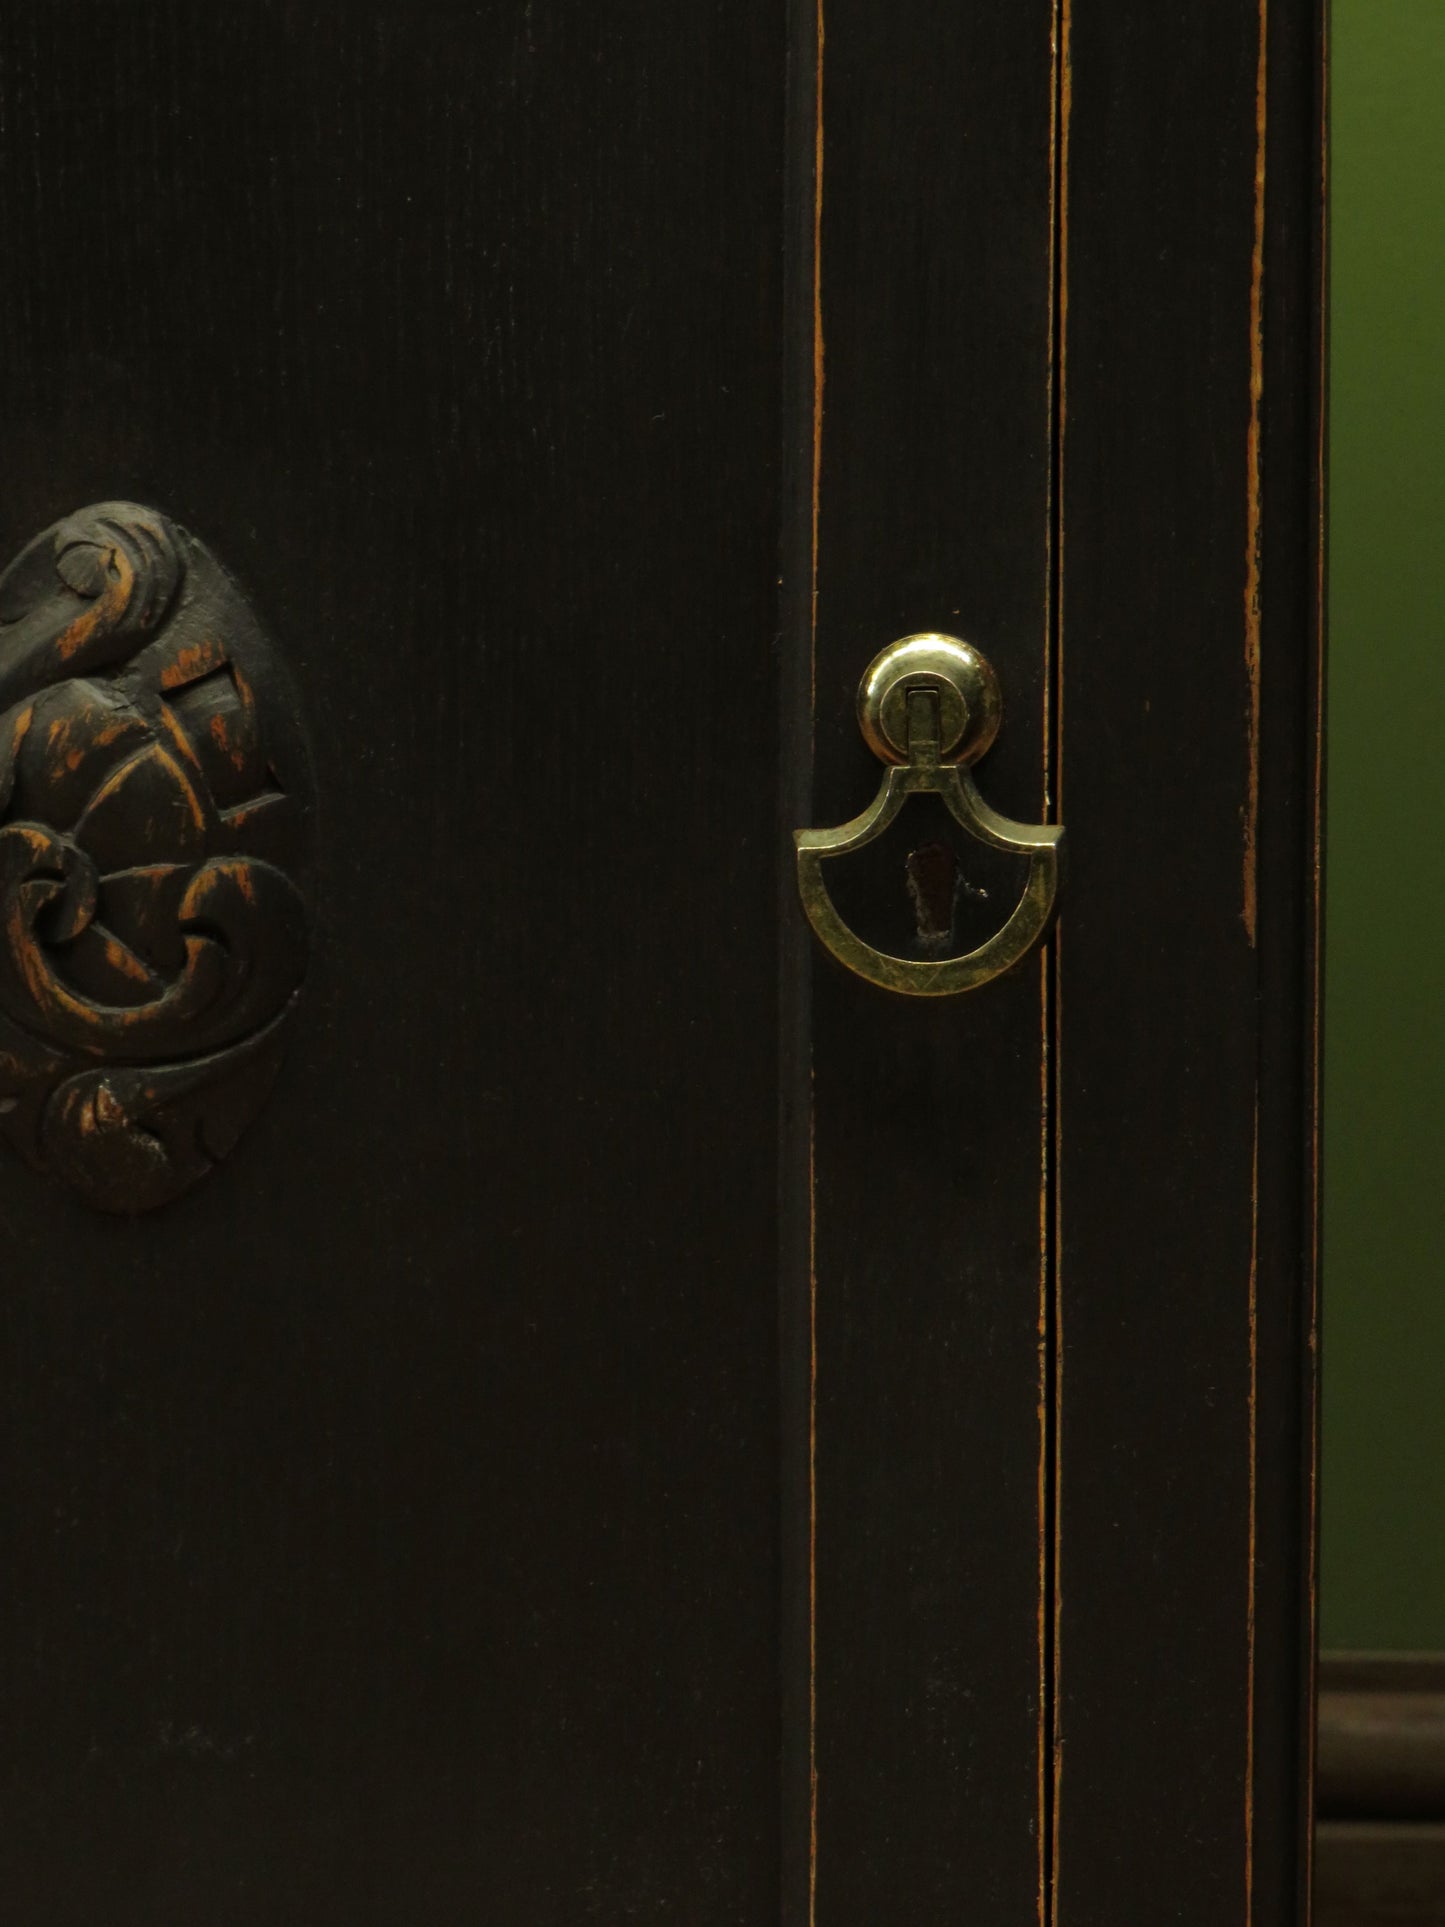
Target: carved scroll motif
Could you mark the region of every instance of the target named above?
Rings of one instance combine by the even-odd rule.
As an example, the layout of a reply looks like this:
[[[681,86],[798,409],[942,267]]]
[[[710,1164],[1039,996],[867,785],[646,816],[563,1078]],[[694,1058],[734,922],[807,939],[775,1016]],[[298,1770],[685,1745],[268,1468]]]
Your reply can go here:
[[[0,1127],[29,1163],[60,1175],[100,1209],[133,1214],[176,1198],[228,1153],[267,1095],[306,966],[311,878],[311,782],[305,742],[282,668],[240,592],[200,543],[156,511],[116,501],[87,509],[38,536],[0,578]]]

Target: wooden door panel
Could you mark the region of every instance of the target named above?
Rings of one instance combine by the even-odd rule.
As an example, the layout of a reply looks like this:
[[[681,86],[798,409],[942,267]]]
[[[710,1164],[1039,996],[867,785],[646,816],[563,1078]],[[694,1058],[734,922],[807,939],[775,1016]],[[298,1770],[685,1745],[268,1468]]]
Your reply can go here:
[[[889,1921],[1301,1920],[1311,1444],[1311,919],[1317,915],[1316,22],[1313,0],[1176,4],[675,0],[245,0],[226,8],[16,0],[0,20],[0,562],[68,510],[121,497],[164,509],[233,569],[296,679],[315,757],[319,886],[312,960],[277,1089],[219,1172],[148,1217],[105,1217],[4,1152],[0,1341],[0,1882],[16,1925],[632,1921],[874,1927]],[[1006,720],[978,780],[995,809],[1069,827],[1060,945],[958,1000],[887,996],[824,957],[798,908],[790,832],[852,817],[879,777],[853,717],[858,675],[882,644],[922,628],[968,636],[999,671]],[[834,867],[844,914],[889,950],[924,943],[907,860],[942,839],[958,949],[999,928],[1023,879],[915,798],[887,839]]]
[[[1042,1367],[1043,979],[1037,959],[980,995],[941,1001],[884,996],[819,956],[812,978],[814,1668],[817,1916],[844,1927],[892,1918],[904,1892],[918,1918],[1035,1919],[1043,1882],[1044,1636]],[[841,822],[870,798],[878,777],[853,716],[858,677],[879,646],[913,630],[954,629],[988,653],[1003,683],[1006,723],[980,777],[996,806],[1026,820],[1043,819],[1050,606],[1053,16],[1048,0],[1001,9],[910,4],[888,10],[836,0],[824,9],[818,345],[820,375],[814,656],[815,823]],[[922,803],[911,804],[848,911],[896,953],[909,954],[908,852],[950,832]],[[1000,926],[1021,888],[1021,876],[953,833],[977,941]]]
[[[322,886],[316,952],[281,1086],[224,1169],[174,1206],[135,1223],[102,1219],[7,1157],[0,1170],[8,1258],[3,1299],[5,1591],[0,1614],[0,1866],[12,1918],[61,1922],[475,1920],[763,1919],[777,1903],[775,596],[784,48],[778,7],[321,6],[12,6],[0,27],[1,436],[8,454],[1,548],[98,497],[153,501],[200,534],[242,579],[299,677],[315,740]]]
[[[1063,390],[1059,806],[1074,835],[1068,910],[1058,938],[1057,1465],[1057,1908],[1070,1927],[1156,1917],[1162,1891],[1180,1923],[1305,1918],[1299,1847],[1307,1826],[1310,1410],[1313,1152],[1300,1131],[1312,1108],[1308,1031],[1318,873],[1315,712],[1317,645],[1318,194],[1317,21],[1309,5],[1142,9],[1073,0],[1069,25],[1070,109],[1064,146],[1066,310]]]

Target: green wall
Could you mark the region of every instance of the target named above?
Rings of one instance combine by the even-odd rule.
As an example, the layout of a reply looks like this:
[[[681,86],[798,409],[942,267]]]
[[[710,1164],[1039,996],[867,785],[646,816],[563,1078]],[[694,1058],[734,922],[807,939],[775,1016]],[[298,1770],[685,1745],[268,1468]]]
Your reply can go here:
[[[1445,1648],[1445,935],[1445,0],[1333,0],[1330,624],[1326,991],[1322,1635],[1328,1645]]]

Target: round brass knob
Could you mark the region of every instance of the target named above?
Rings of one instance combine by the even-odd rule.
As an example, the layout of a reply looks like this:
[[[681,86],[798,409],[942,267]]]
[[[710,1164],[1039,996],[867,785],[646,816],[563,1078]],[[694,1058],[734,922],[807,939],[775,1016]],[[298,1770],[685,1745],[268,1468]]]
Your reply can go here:
[[[879,652],[866,669],[858,691],[858,718],[862,734],[879,760],[900,766],[911,760],[908,736],[908,696],[917,689],[932,689],[938,696],[939,758],[946,763],[972,765],[993,744],[1002,720],[1002,698],[997,676],[985,656],[963,639],[939,633],[920,633],[894,641]]]

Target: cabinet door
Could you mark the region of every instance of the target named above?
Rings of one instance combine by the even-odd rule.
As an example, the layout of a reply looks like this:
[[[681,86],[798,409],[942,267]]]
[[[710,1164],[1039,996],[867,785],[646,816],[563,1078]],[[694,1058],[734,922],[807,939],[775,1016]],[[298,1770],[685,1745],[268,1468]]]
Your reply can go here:
[[[806,1410],[809,1634],[810,1901],[817,1920],[859,1926],[892,1917],[903,1893],[919,1918],[1035,1919],[1048,1872],[1041,1780],[1048,1753],[1045,1292],[1047,975],[1040,956],[973,994],[941,998],[889,995],[836,967],[787,903],[783,941],[806,946],[804,981],[788,978],[790,1201],[807,1198],[807,1361],[787,1359],[790,1414]],[[868,802],[880,774],[854,719],[857,681],[880,644],[916,631],[957,631],[983,647],[1002,682],[1007,719],[978,777],[992,806],[1027,822],[1046,817],[1050,634],[1051,425],[1054,61],[1050,5],[951,9],[911,0],[900,8],[829,6],[821,55],[822,170],[814,175],[818,276],[804,423],[807,524],[792,557],[803,665],[784,733],[785,785],[796,822],[837,825]],[[965,839],[933,797],[916,797],[879,843],[829,866],[834,897],[858,933],[890,954],[917,955],[923,924],[918,861],[943,865],[952,948],[968,948],[999,928],[1021,890],[1026,864]]]
[[[778,7],[246,4],[18,6],[3,21],[3,423],[14,483],[3,511],[11,551],[68,509],[115,497],[165,510],[232,570],[290,666],[312,742],[318,884],[308,970],[277,1085],[230,1157],[180,1199],[133,1220],[96,1213],[46,1173],[3,1167],[7,1243],[3,1882],[16,1920],[358,1923],[762,1918],[776,1905],[778,1699],[775,654],[785,42]]]
[[[21,558],[0,583],[0,1389],[1,1393],[0,1878],[16,1926],[696,1923],[1062,1922],[1299,1920],[1310,1459],[1308,1161],[1314,675],[1312,275],[1318,121],[1312,0],[1228,1],[1204,21],[1140,4],[610,0],[242,0],[227,8],[15,0],[0,21],[0,556]],[[800,908],[791,832],[853,817],[880,779],[853,715],[858,678],[882,644],[924,629],[969,637],[998,672],[1005,718],[977,780],[993,810],[1069,832],[1060,938],[959,997],[891,995],[826,957]],[[1029,869],[917,796],[882,840],[835,865],[837,906],[868,943],[910,958],[969,950],[1005,922]]]

